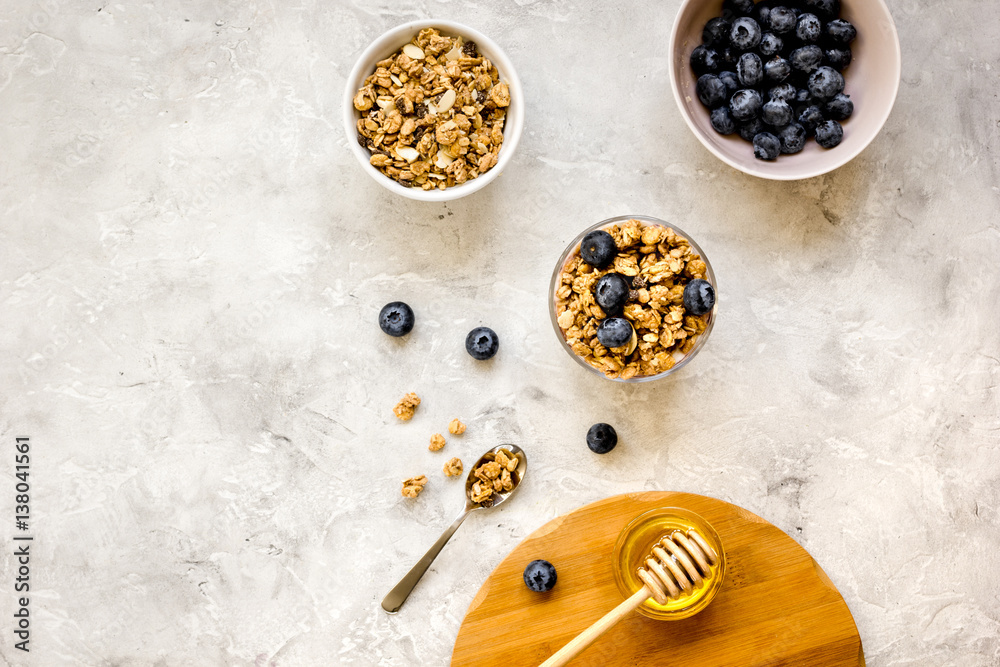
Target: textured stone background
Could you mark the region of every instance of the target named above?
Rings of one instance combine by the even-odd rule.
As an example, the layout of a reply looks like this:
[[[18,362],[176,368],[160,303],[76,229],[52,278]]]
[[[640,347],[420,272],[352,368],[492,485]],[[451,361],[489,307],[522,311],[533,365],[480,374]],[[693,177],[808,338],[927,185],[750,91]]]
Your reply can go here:
[[[1000,5],[974,0],[890,0],[903,42],[904,78],[895,110],[880,138],[852,164],[828,176],[788,185],[744,177],[710,156],[687,131],[669,93],[665,48],[678,1],[505,0],[84,2],[0,0],[0,422],[4,544],[11,544],[13,437],[30,434],[33,444],[33,650],[29,657],[11,648],[11,549],[4,547],[0,658],[15,665],[445,665],[465,610],[488,573],[520,539],[555,516],[611,494],[643,489],[682,490],[721,497],[770,519],[811,552],[841,590],[857,620],[870,665],[990,667],[1000,664],[1000,475],[999,191]],[[527,126],[518,154],[501,179],[479,194],[444,206],[395,199],[363,173],[347,150],[339,116],[343,81],[363,47],[392,25],[421,16],[473,24],[503,45],[517,65],[527,92]],[[721,295],[719,324],[697,362],[673,378],[650,386],[621,387],[588,375],[560,350],[547,317],[545,291],[557,254],[583,226],[622,213],[648,213],[676,222],[697,237],[716,267]],[[520,443],[531,456],[530,480],[509,505],[466,522],[398,616],[385,616],[377,602],[461,510],[461,487],[438,473],[445,453],[469,459],[503,440]],[[388,339],[375,326],[379,307],[396,298],[413,304],[420,322],[407,340]],[[463,350],[464,333],[482,323],[498,330],[503,346],[493,363],[477,364]],[[616,424],[622,444],[605,458],[587,452],[583,434],[595,420]],[[469,432],[437,455],[426,451],[427,438],[455,415],[469,422]],[[411,389],[425,399],[415,420],[401,425],[389,409]],[[426,471],[432,481],[416,503],[399,497],[399,479]]]

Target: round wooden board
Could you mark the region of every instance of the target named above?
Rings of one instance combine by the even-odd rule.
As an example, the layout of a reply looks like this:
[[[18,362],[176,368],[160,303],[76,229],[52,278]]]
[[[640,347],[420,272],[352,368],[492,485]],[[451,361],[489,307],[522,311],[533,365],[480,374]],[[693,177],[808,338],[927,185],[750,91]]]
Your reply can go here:
[[[452,667],[502,665],[513,667],[537,665],[623,600],[613,580],[612,552],[618,534],[631,519],[652,508],[672,506],[690,509],[707,519],[721,536],[727,555],[727,572],[721,590],[711,604],[699,614],[682,621],[655,621],[633,612],[570,664],[595,667],[672,665],[735,667],[794,665],[817,667],[865,667],[864,653],[856,625],[844,599],[811,556],[784,532],[744,509],[716,499],[686,493],[650,492],[616,496],[594,503],[552,521],[530,535],[506,557],[486,581],[470,605],[458,635],[451,662]],[[551,561],[558,571],[558,583],[552,592],[541,594],[528,590],[521,577],[526,563],[540,558]]]

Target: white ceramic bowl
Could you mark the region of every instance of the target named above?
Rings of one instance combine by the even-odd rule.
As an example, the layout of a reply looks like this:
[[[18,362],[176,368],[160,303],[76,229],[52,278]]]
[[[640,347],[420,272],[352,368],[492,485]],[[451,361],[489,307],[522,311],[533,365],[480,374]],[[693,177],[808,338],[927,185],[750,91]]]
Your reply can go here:
[[[844,122],[844,140],[834,149],[823,149],[811,138],[802,153],[780,156],[775,162],[755,159],[753,145],[737,135],[722,136],[712,128],[708,110],[700,102],[695,91],[696,77],[689,64],[691,52],[702,43],[702,31],[706,21],[722,14],[722,0],[684,0],[674,23],[669,48],[672,57],[669,70],[673,93],[685,121],[695,135],[710,152],[727,164],[750,175],[773,180],[798,180],[822,175],[842,166],[856,157],[873,141],[889,116],[899,88],[901,73],[901,50],[895,25],[884,0],[841,0],[841,16],[857,27],[858,37],[852,44],[853,60],[844,73],[846,84],[845,91],[856,105],[854,115]]]
[[[366,48],[359,58],[346,82],[343,105],[344,128],[349,146],[364,170],[380,185],[401,196],[421,201],[438,202],[454,200],[471,194],[485,187],[498,176],[512,159],[523,129],[524,113],[524,100],[522,86],[511,61],[498,45],[480,32],[461,24],[444,20],[419,20],[400,25],[385,33]],[[508,85],[511,101],[505,118],[503,143],[498,155],[498,163],[484,174],[465,183],[442,190],[423,190],[418,187],[406,187],[388,177],[370,164],[371,153],[357,143],[357,121],[362,115],[354,108],[353,99],[367,77],[374,73],[377,63],[393,54],[425,28],[437,28],[443,35],[460,36],[476,42],[479,52],[496,66],[501,80]]]

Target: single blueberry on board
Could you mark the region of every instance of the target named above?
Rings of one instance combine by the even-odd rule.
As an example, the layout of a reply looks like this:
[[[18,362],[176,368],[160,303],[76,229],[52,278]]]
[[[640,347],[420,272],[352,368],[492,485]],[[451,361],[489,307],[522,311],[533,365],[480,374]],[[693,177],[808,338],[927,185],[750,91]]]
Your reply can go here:
[[[709,282],[703,279],[695,279],[688,283],[685,288],[683,294],[683,304],[687,312],[692,315],[698,316],[703,315],[711,311],[715,304],[715,290]]]
[[[810,75],[808,82],[808,88],[811,94],[819,100],[827,100],[832,98],[843,91],[845,83],[843,76],[836,70],[828,66],[824,66],[819,68]]]
[[[761,95],[757,90],[751,89],[744,89],[736,92],[732,97],[730,101],[730,110],[733,118],[739,122],[745,122],[758,116],[761,110],[763,102]]]
[[[854,105],[849,95],[840,93],[827,102],[824,108],[828,119],[839,121],[847,120],[853,113],[854,109]]]
[[[523,573],[523,579],[527,587],[531,590],[537,592],[550,592],[557,582],[557,575],[555,567],[548,561],[539,559],[530,562],[525,569]]]
[[[775,160],[779,156],[781,147],[780,140],[775,136],[768,132],[762,132],[755,136],[753,140],[755,158],[763,160]]]
[[[610,234],[602,230],[596,230],[587,234],[581,243],[580,252],[581,258],[588,264],[597,268],[603,268],[611,262],[617,253],[618,249],[613,238]]]
[[[617,273],[609,273],[599,279],[595,287],[595,299],[598,305],[606,312],[614,312],[624,307],[629,295],[631,287],[625,277]]]
[[[813,72],[822,65],[824,53],[822,49],[816,45],[807,45],[796,49],[790,53],[788,60],[794,70],[808,74]]]
[[[795,123],[791,123],[785,127],[779,132],[778,136],[781,143],[781,152],[785,154],[793,154],[801,152],[804,148],[807,137],[807,133],[805,129],[801,124]]]
[[[634,330],[630,322],[623,318],[615,317],[611,317],[602,321],[598,327],[597,332],[598,341],[608,349],[628,346],[631,342]]]
[[[780,83],[786,80],[792,73],[792,69],[788,60],[779,56],[775,56],[766,62],[764,66],[764,70],[767,77],[771,82]]]
[[[749,142],[752,142],[755,136],[765,130],[765,126],[762,120],[758,117],[750,120],[740,126],[739,131],[740,136],[745,140]]]
[[[718,53],[714,50],[699,44],[692,52],[690,59],[690,63],[693,71],[698,75],[716,72],[720,68],[720,63]]]
[[[850,44],[857,36],[857,29],[849,22],[842,19],[836,19],[828,23],[825,28],[825,33],[830,43],[835,45],[846,46]]]
[[[784,50],[784,44],[783,39],[770,32],[766,32],[763,36],[758,48],[761,55],[765,57],[770,57],[778,54]]]
[[[738,90],[741,88],[738,76],[735,72],[727,70],[719,73],[718,78],[725,84],[727,93],[727,100]]]
[[[413,328],[415,321],[414,313],[410,307],[406,303],[397,301],[386,304],[381,310],[379,316],[379,325],[383,332],[391,336],[400,337],[409,333]]]
[[[840,144],[843,138],[843,129],[839,122],[832,120],[827,120],[822,123],[816,128],[815,137],[818,144],[824,148],[833,148]]]
[[[822,32],[822,23],[816,15],[809,13],[804,13],[798,17],[795,33],[800,42],[807,43],[815,43],[820,39]]]
[[[614,449],[618,441],[618,437],[616,431],[611,425],[604,423],[597,423],[589,428],[586,439],[589,449],[595,453],[600,454],[604,454],[609,452]]]
[[[757,54],[748,52],[743,54],[737,64],[737,74],[742,85],[748,88],[755,87],[760,84],[764,77],[764,71],[763,64],[760,58]]]
[[[850,49],[846,48],[839,48],[827,49],[824,53],[826,64],[839,71],[842,71],[850,65],[852,58],[852,53]]]
[[[728,46],[729,40],[729,33],[731,29],[731,23],[722,17],[717,17],[708,21],[703,30],[702,40],[704,45],[710,48],[716,48]]]
[[[474,358],[478,360],[486,360],[491,358],[497,353],[499,345],[499,339],[496,333],[491,329],[487,327],[477,327],[468,333],[465,344],[467,352]]]
[[[726,86],[718,77],[713,74],[705,74],[698,78],[696,85],[696,92],[702,104],[711,109],[726,103],[727,97],[727,90]]]
[[[710,120],[713,127],[719,134],[726,135],[730,135],[736,132],[736,125],[727,106],[721,106],[712,110],[710,114]]]
[[[793,9],[783,6],[772,8],[768,16],[768,26],[772,32],[778,35],[782,35],[793,32],[796,29],[797,17]]]
[[[793,116],[791,106],[786,102],[782,100],[771,100],[763,106],[761,115],[765,123],[774,127],[783,127],[791,122]]]
[[[762,37],[762,32],[759,24],[751,18],[744,16],[737,19],[733,22],[730,34],[730,41],[732,46],[738,50],[744,52],[749,51],[755,48],[760,44]]]

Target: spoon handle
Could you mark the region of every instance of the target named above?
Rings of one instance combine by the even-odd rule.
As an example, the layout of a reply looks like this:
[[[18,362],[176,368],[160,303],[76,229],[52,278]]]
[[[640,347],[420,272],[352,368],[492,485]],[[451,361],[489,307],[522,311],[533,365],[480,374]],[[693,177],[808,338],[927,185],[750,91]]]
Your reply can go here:
[[[427,552],[385,597],[380,605],[387,613],[394,614],[399,610],[423,575],[444,546],[469,514],[471,510],[466,509],[441,536]]]

